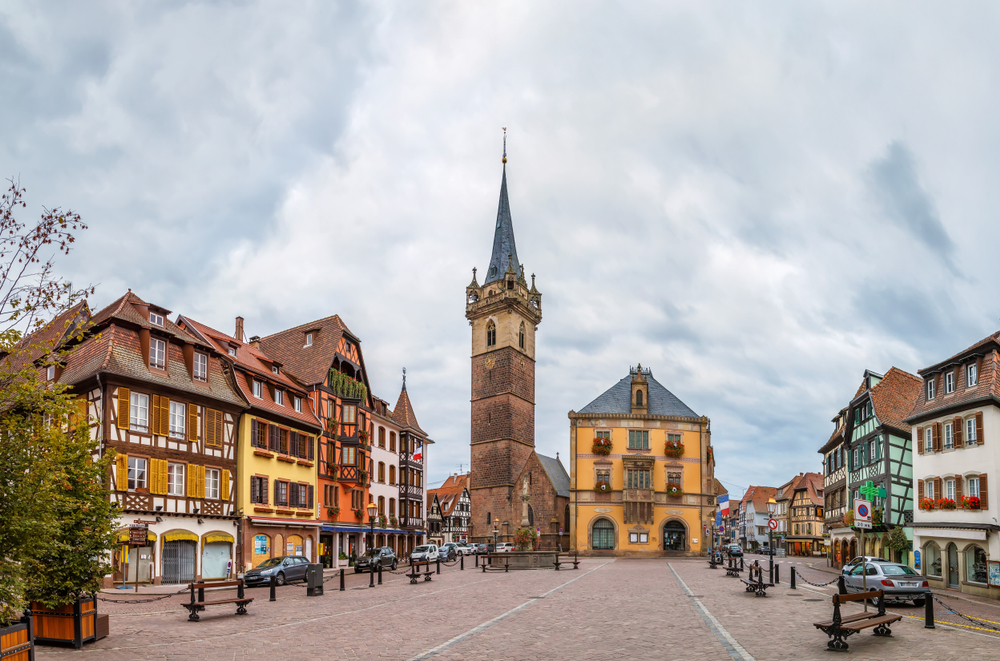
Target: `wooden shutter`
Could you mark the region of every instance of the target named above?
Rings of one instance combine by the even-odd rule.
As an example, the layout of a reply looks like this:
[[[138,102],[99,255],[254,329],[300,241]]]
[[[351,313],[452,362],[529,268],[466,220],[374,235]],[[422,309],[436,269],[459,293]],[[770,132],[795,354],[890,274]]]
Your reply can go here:
[[[979,495],[981,503],[981,509],[985,510],[989,508],[988,499],[988,474],[980,474],[979,479]]]
[[[206,468],[203,466],[198,466],[198,493],[197,497],[203,499],[205,498],[205,478]]]
[[[206,408],[204,413],[205,421],[205,446],[212,446],[216,445],[214,420],[215,412],[213,409]]]
[[[160,432],[160,421],[159,417],[160,407],[160,396],[155,394],[150,397],[149,422],[149,430],[152,435],[158,435]]]
[[[962,447],[963,443],[963,421],[961,417],[955,417],[952,424],[953,430],[953,445],[957,448]]]
[[[255,476],[251,476],[250,481],[251,492],[250,497],[250,501],[255,504],[261,500],[260,493],[260,483],[259,478]]]
[[[918,506],[920,500],[924,499],[924,480],[918,480]]]
[[[941,423],[934,423],[933,428],[933,439],[932,446],[934,451],[937,452],[941,451],[941,435],[942,427]]]
[[[130,390],[126,388],[118,387],[117,427],[128,431],[130,418]]]
[[[314,485],[308,485],[307,490],[307,506],[310,510],[314,507]]]
[[[164,436],[169,436],[170,410],[170,400],[166,397],[161,397],[161,430],[160,434]]]
[[[127,491],[128,456],[127,454],[118,454],[116,457],[116,489],[119,491]]]
[[[230,470],[222,470],[220,480],[221,481],[220,488],[220,499],[224,501],[228,501],[230,496],[229,492],[230,488]]]
[[[310,462],[314,460],[314,450],[315,440],[312,435],[303,435],[304,441],[307,445],[307,458]]]
[[[148,477],[149,493],[157,495],[162,495],[166,492],[161,490],[161,464],[162,460],[156,459],[150,459],[148,467]]]
[[[259,487],[260,491],[261,503],[267,505],[269,502],[268,477],[262,477],[264,478],[259,478],[260,482],[260,486]]]
[[[74,427],[80,424],[89,425],[88,401],[86,396],[75,399],[75,403],[77,407],[77,411],[74,412],[74,417],[71,421]]]
[[[186,496],[189,498],[197,498],[197,474],[198,466],[189,463],[187,473]]]
[[[273,484],[274,488],[274,502],[275,506],[280,506],[279,489],[280,482],[276,480]]]
[[[977,412],[975,416],[976,425],[977,445],[984,445],[983,421],[983,417],[982,412]]]
[[[924,454],[924,427],[917,427],[917,442],[916,442],[918,454]]]
[[[956,503],[960,503],[963,496],[963,477],[959,475],[954,477],[955,485],[955,499]]]
[[[268,425],[268,435],[269,443],[268,447],[270,451],[275,452],[279,452],[279,437],[278,428],[273,425]]]
[[[188,440],[195,443],[198,439],[198,424],[199,420],[198,415],[198,407],[193,404],[188,404],[187,409],[187,422],[188,428],[187,430]]]
[[[940,499],[945,497],[943,490],[943,480],[939,477],[934,478],[934,484],[935,500]]]

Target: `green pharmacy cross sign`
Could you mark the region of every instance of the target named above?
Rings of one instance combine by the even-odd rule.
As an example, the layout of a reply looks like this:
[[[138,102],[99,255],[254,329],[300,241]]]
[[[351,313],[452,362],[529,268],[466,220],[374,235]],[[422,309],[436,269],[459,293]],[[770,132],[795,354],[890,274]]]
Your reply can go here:
[[[867,481],[859,490],[863,497],[870,502],[874,503],[876,497],[884,499],[886,496],[886,490],[881,487],[875,487],[872,481]]]

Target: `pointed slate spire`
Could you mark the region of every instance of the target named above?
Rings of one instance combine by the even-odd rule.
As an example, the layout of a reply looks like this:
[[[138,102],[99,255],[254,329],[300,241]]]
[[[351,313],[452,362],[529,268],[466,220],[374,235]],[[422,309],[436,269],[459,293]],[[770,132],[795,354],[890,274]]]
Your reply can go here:
[[[520,263],[517,256],[508,198],[505,166],[506,162],[506,129],[504,128],[503,172],[495,233],[491,258],[484,285],[502,279],[508,267],[513,265],[515,273],[520,271]]]

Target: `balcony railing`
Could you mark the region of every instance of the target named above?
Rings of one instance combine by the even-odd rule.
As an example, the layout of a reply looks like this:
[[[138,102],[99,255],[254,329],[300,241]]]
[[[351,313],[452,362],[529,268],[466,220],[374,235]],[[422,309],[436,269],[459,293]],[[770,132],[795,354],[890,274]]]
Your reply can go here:
[[[423,528],[424,524],[423,518],[413,517],[402,517],[399,519],[400,527],[405,528]]]
[[[419,500],[422,498],[423,491],[423,487],[417,487],[410,485],[400,485],[399,490],[401,496],[410,496],[415,498]]]

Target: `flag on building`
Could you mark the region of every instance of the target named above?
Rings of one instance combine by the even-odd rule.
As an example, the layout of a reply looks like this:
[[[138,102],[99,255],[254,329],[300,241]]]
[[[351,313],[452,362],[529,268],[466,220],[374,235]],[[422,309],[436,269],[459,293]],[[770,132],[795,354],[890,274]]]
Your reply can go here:
[[[720,509],[721,514],[724,516],[729,516],[729,498],[728,494],[718,496],[718,502]]]
[[[422,462],[422,443],[418,443],[414,452],[413,457],[413,461],[418,462]]]

